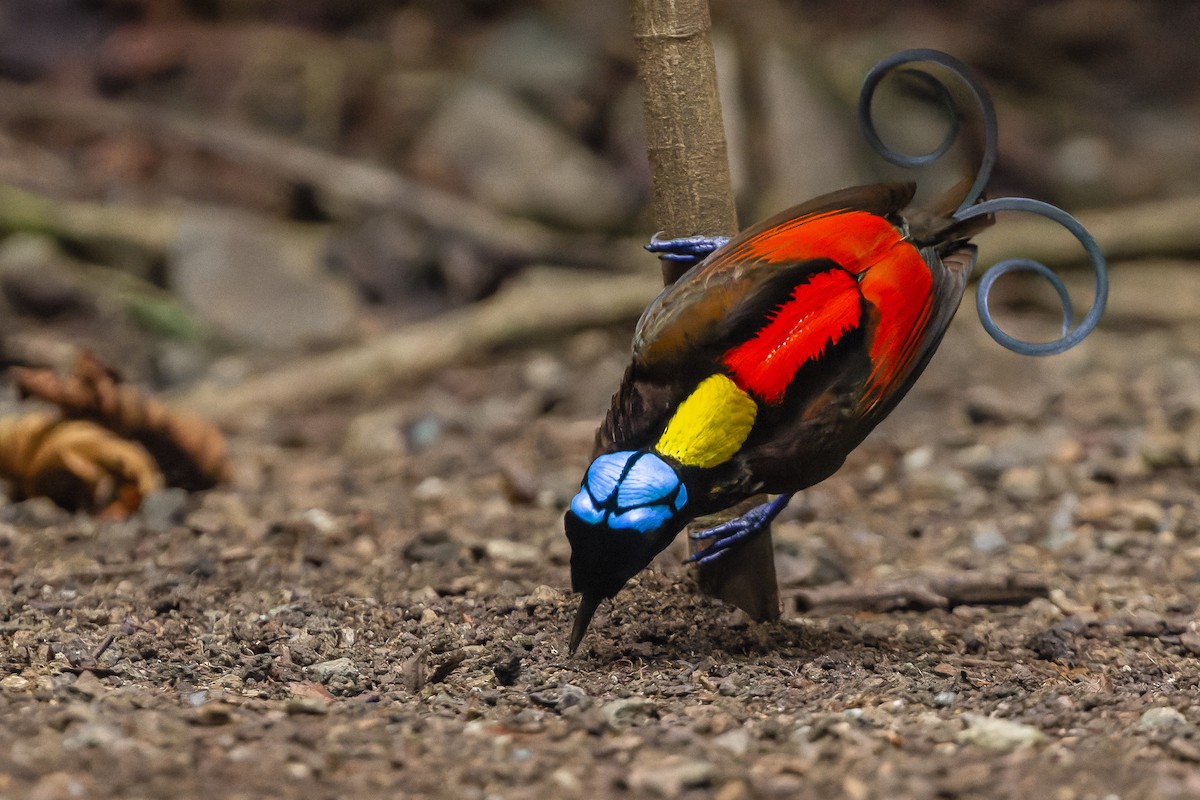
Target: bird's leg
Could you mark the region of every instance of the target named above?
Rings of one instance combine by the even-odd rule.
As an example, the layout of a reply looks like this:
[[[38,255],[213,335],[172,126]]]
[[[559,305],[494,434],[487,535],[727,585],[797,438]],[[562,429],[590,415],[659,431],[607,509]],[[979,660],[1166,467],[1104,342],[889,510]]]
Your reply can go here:
[[[714,251],[728,243],[731,237],[723,236],[693,236],[661,240],[656,232],[645,249],[658,255],[661,260],[681,264],[689,268],[700,262]]]
[[[689,537],[695,540],[716,539],[713,543],[706,548],[692,554],[686,561],[703,565],[719,558],[731,548],[749,539],[767,529],[773,520],[789,502],[793,495],[787,493],[754,508],[739,517],[704,530],[691,533]]]

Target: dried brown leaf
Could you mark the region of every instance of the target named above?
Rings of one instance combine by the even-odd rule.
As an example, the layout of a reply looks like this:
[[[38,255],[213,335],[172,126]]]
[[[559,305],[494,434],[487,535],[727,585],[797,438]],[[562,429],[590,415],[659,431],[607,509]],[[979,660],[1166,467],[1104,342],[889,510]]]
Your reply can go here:
[[[80,355],[73,374],[64,377],[49,369],[15,367],[12,371],[23,395],[35,397],[58,406],[66,417],[93,421],[124,437],[140,443],[153,457],[161,469],[167,484],[190,490],[207,489],[230,478],[231,470],[225,438],[215,425],[195,413],[181,409],[170,409],[156,398],[134,387],[120,383],[118,376],[90,353]]]
[[[0,419],[0,477],[10,482],[15,500],[44,495],[69,510],[85,509],[106,517],[122,519],[138,509],[144,496],[162,486],[162,477],[149,453],[139,444],[123,439],[113,432],[87,420],[62,420],[52,413],[34,413]]]

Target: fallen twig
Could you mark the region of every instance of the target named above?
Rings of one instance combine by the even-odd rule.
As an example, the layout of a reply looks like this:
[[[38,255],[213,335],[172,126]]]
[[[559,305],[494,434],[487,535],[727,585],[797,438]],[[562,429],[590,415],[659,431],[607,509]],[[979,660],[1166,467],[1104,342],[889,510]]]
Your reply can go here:
[[[1086,212],[1076,215],[1085,228],[1090,231],[1108,260],[1136,258],[1148,256],[1194,254],[1200,252],[1200,227],[1194,223],[1200,216],[1200,195],[1167,199],[1118,208]],[[1085,253],[1074,239],[1067,235],[1045,236],[1044,221],[1023,218],[1014,215],[1002,225],[996,225],[975,237],[983,266],[1007,258],[1029,258],[1050,265],[1059,265],[1085,262]]]
[[[794,598],[799,612],[838,609],[877,611],[948,609],[960,605],[1022,605],[1037,597],[1046,597],[1050,588],[1044,578],[1030,574],[981,575],[973,573],[958,574],[871,584],[834,585],[811,588],[784,589],[783,598]]]
[[[329,397],[376,390],[403,380],[412,380],[485,353],[502,344],[548,336],[570,330],[634,319],[660,285],[656,276],[644,274],[608,278],[569,270],[531,269],[496,295],[476,305],[402,328],[364,344],[306,358],[231,386],[200,385],[176,400],[221,424],[234,424],[250,412],[311,404]]]
[[[544,261],[611,266],[618,253],[630,250],[608,237],[561,233],[529,219],[506,216],[467,199],[421,183],[386,167],[329,153],[241,126],[212,120],[193,119],[144,104],[111,101],[89,96],[68,96],[47,91],[44,87],[28,87],[0,80],[0,118],[32,118],[61,120],[91,130],[133,129],[142,134],[180,140],[228,159],[315,188],[334,213],[348,209],[358,214],[365,208],[392,210],[408,214],[436,230],[457,235],[484,246],[491,253],[518,261]]]

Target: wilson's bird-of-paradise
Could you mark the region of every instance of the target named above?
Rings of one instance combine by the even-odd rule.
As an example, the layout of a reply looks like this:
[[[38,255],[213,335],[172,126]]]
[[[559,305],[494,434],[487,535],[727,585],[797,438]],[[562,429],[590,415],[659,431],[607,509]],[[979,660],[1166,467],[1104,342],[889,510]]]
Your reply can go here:
[[[915,62],[933,63],[956,73],[975,93],[982,110],[985,144],[981,171],[971,188],[954,190],[928,207],[913,205],[914,183],[888,183],[841,190],[801,204],[730,239],[699,236],[651,243],[661,257],[696,264],[649,305],[635,329],[631,362],[597,433],[594,457],[565,516],[573,588],[582,595],[568,647],[575,651],[599,605],[651,562],[689,522],[764,492],[780,496],[734,520],[692,535],[713,541],[690,560],[709,561],[765,529],[794,493],[828,478],[904,396],[926,366],[960,304],[977,255],[969,239],[1002,211],[1026,211],[1047,216],[1069,228],[1087,250],[1096,272],[1096,296],[1086,317],[1072,330],[1070,304],[1060,279],[1040,263],[1019,260],[994,266],[980,279],[980,316],[989,332],[1008,348],[1033,355],[1060,352],[1080,341],[1097,324],[1107,290],[1104,261],[1089,234],[1064,211],[1021,197],[978,202],[995,157],[995,119],[986,94],[962,63],[937,51],[905,51],[877,65],[866,81],[860,111],[868,137],[888,160],[907,165],[939,157],[946,147],[920,158],[897,154],[880,144],[869,115],[871,94],[887,71]],[[1023,343],[998,330],[987,309],[987,291],[999,275],[1014,269],[1031,270],[1049,279],[1064,301],[1064,336],[1049,343]]]

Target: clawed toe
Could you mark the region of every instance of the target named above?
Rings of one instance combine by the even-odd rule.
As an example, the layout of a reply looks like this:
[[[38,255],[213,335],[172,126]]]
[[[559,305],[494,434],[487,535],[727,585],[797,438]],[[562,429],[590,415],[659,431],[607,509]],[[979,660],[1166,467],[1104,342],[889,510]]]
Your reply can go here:
[[[657,254],[661,260],[679,263],[697,263],[728,242],[730,237],[700,235],[675,238],[661,238],[657,232],[644,249]]]

